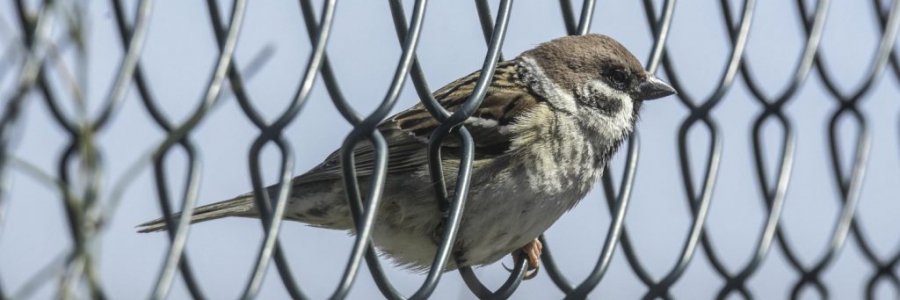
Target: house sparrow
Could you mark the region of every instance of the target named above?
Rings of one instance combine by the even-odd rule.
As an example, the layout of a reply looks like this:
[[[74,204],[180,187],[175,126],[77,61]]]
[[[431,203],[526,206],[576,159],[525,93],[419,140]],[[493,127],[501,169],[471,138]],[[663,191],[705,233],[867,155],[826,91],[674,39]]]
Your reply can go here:
[[[482,104],[465,123],[475,141],[475,153],[469,194],[453,251],[457,260],[448,262],[447,270],[492,263],[519,249],[528,256],[530,269],[536,271],[541,250],[537,237],[550,227],[563,213],[576,205],[592,188],[601,176],[607,162],[633,130],[643,101],[660,98],[677,93],[672,87],[644,70],[640,62],[623,46],[612,38],[601,35],[563,37],[541,44],[513,59],[499,63]],[[400,266],[421,271],[429,269],[436,251],[442,215],[433,190],[427,160],[427,145],[430,133],[440,124],[422,105],[418,104],[382,122],[378,127],[389,147],[389,160],[383,198],[372,233],[373,244]],[[344,190],[339,154],[337,150],[318,166],[292,180],[292,192],[284,214],[285,219],[303,222],[313,226],[354,232],[354,225]],[[232,216],[259,217],[251,192],[229,200],[199,207],[194,212],[192,223]],[[462,105],[473,91],[480,72],[475,72],[436,91],[433,96],[451,112]],[[458,168],[458,141],[450,137],[442,143],[443,168],[448,188],[455,185]],[[372,144],[362,143],[355,152],[357,174],[364,183],[372,172],[374,156]],[[139,225],[139,232],[166,230],[164,220],[159,219]]]

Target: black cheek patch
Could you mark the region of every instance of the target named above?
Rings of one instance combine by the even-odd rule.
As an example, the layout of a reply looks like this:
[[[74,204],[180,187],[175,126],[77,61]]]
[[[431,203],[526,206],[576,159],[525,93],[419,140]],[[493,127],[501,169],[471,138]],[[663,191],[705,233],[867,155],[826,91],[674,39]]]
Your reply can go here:
[[[616,99],[604,99],[600,98],[602,99],[597,99],[596,104],[596,108],[605,114],[612,116],[620,112],[622,105],[620,101]]]
[[[614,99],[608,98],[598,92],[594,92],[589,95],[581,95],[579,100],[581,104],[597,110],[604,114],[604,115],[613,116],[620,112],[622,108],[622,103],[618,99]]]

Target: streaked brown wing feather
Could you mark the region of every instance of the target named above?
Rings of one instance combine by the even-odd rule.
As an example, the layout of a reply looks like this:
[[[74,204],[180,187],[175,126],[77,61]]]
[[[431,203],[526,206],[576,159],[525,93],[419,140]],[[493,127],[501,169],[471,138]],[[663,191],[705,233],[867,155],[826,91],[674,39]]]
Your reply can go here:
[[[416,170],[422,162],[427,160],[426,144],[397,129],[380,129],[388,144],[388,173]],[[342,178],[340,159],[340,149],[332,153],[320,164],[306,173],[293,179],[293,183],[297,184]],[[368,140],[363,140],[357,147],[354,154],[358,176],[367,176],[373,173],[375,157],[374,148]]]
[[[466,124],[475,141],[476,149],[476,159],[485,159],[501,155],[508,150],[511,138],[508,133],[499,129],[516,121],[516,117],[536,105],[539,100],[518,80],[514,63],[508,61],[500,63],[480,107],[473,114]],[[427,163],[427,142],[431,133],[440,123],[419,103],[411,108],[392,116],[378,126],[388,145],[388,173],[399,173],[417,170]],[[462,105],[473,91],[480,72],[475,72],[445,86],[434,93],[435,98],[449,111],[454,111]],[[340,151],[334,151],[323,163],[293,180],[295,184],[341,178]],[[367,141],[363,141],[356,149],[355,158],[358,177],[371,175],[374,167],[374,147]],[[459,143],[454,137],[448,137],[441,143],[447,158],[454,157]]]

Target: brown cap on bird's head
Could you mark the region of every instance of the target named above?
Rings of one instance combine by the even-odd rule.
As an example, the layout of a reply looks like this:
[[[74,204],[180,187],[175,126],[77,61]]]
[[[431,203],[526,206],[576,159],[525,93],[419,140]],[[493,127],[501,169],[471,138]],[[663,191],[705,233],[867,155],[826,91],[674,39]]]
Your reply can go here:
[[[565,90],[575,90],[582,84],[591,80],[601,80],[611,87],[633,95],[635,100],[649,100],[675,94],[674,88],[645,71],[639,60],[619,42],[605,35],[590,34],[582,36],[570,36],[559,38],[543,43],[532,49],[522,53],[521,57],[529,57],[537,63],[549,79]]]

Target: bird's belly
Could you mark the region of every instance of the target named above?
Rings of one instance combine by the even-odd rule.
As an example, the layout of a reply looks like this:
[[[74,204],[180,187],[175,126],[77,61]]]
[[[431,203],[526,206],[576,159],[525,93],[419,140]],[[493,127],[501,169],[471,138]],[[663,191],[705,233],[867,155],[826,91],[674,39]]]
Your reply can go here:
[[[465,265],[479,265],[493,263],[530,242],[536,238],[550,227],[569,207],[566,202],[579,200],[564,194],[552,195],[544,195],[528,188],[517,190],[507,190],[506,194],[489,193],[488,195],[479,197],[477,203],[472,203],[470,210],[479,212],[466,218],[462,225],[459,237],[462,242],[461,248],[463,252],[460,264]]]
[[[499,178],[486,185],[475,187],[470,191],[454,248],[454,254],[448,263],[448,270],[457,269],[454,259],[459,256],[459,266],[472,266],[492,263],[530,242],[546,230],[576,201],[584,195],[563,192],[550,195],[534,189],[525,183],[526,177],[522,181],[506,178]],[[411,197],[423,197],[422,193],[412,193],[387,200],[373,234],[373,241],[377,247],[399,265],[412,269],[427,270],[431,265],[437,249],[434,232],[440,225],[440,215],[437,204],[433,199],[411,199]]]

